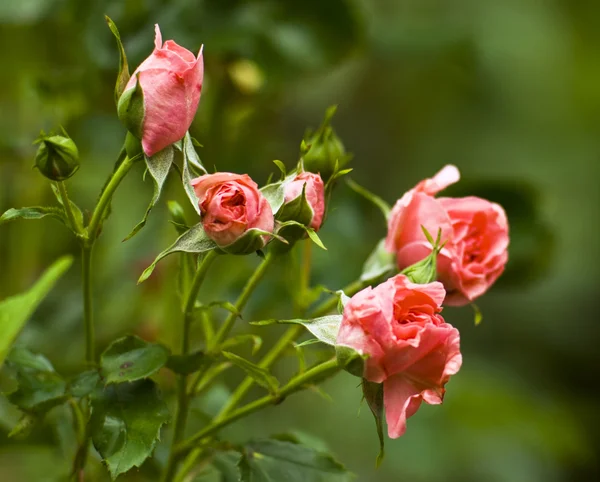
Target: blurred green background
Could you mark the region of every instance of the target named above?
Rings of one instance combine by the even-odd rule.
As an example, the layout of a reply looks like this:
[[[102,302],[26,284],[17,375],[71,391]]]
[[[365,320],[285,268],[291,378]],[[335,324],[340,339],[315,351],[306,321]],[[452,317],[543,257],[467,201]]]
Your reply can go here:
[[[294,166],[306,126],[317,127],[327,105],[340,104],[334,124],[347,149],[354,153],[352,177],[390,202],[449,162],[460,166],[464,181],[449,194],[474,193],[501,202],[508,211],[512,230],[511,260],[505,276],[479,303],[485,321],[475,328],[470,308],[445,310],[446,319],[461,329],[464,368],[450,382],[443,407],[424,406],[409,422],[406,436],[387,443],[387,458],[376,471],[377,439],[371,415],[365,405],[357,417],[361,397],[357,379],[343,374],[324,385],[333,403],[312,392],[302,393],[223,432],[234,441],[290,430],[334,452],[363,481],[489,481],[496,482],[597,480],[600,442],[598,327],[598,217],[600,209],[600,4],[591,1],[457,0],[94,0],[1,0],[0,17],[0,209],[53,203],[48,182],[32,168],[35,136],[62,124],[79,145],[83,167],[68,184],[72,199],[89,212],[118,154],[125,132],[116,118],[112,92],[118,60],[116,46],[102,15],[109,14],[118,25],[133,67],[152,51],[153,23],[159,23],[164,37],[194,50],[205,44],[205,80],[199,112],[191,132],[204,146],[198,151],[205,164],[226,171],[247,172],[262,184],[273,169],[273,158]],[[113,214],[97,247],[95,293],[99,343],[103,347],[124,331],[173,342],[179,327],[175,286],[176,258],[163,263],[147,284],[135,286],[140,272],[175,236],[163,201],[153,212],[146,228],[128,243],[120,242],[142,215],[153,188],[138,167],[116,194]],[[330,250],[315,253],[313,281],[337,289],[356,278],[368,253],[386,232],[380,213],[342,184],[336,190],[321,237]],[[73,267],[29,323],[19,342],[47,355],[64,374],[78,372],[84,355],[78,268]],[[68,231],[50,220],[17,222],[0,227],[0,299],[25,289],[54,258],[78,248]],[[0,481],[54,481],[69,465],[69,436],[51,422],[66,415],[57,410],[27,440],[8,440],[7,436],[19,414],[0,396]],[[294,264],[288,259],[267,275],[243,319],[291,315],[290,287]],[[233,299],[257,258],[219,260],[203,296]],[[215,412],[243,375],[231,369],[224,382],[198,402],[198,412]],[[292,350],[275,372],[284,377],[298,366]],[[174,175],[162,200],[185,199]],[[153,480],[152,462],[123,480]],[[253,328],[268,343],[280,334],[278,327]],[[166,373],[160,376],[165,393],[171,394],[174,381]],[[309,356],[319,356],[314,345],[305,349]]]

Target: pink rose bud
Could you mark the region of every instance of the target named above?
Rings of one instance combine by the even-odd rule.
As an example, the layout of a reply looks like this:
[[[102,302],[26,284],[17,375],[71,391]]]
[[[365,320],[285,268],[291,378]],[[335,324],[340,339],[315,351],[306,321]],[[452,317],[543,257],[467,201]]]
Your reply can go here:
[[[441,283],[413,284],[405,275],[398,275],[374,288],[366,288],[351,298],[345,306],[336,345],[348,346],[366,357],[363,378],[376,383],[383,383],[383,395],[389,438],[397,438],[404,434],[406,427],[406,420],[417,412],[422,401],[431,404],[442,404],[446,384],[451,376],[458,372],[462,363],[459,333],[457,329],[445,322],[440,313],[445,291]]]
[[[282,215],[288,220],[292,219],[312,228],[316,231],[320,228],[322,223],[325,209],[325,203],[324,184],[320,175],[309,172],[302,172],[295,177],[292,181],[285,185],[284,195],[285,197],[285,203],[282,209]],[[286,216],[286,206],[299,198],[302,194],[304,189],[306,201],[311,212],[310,219],[295,219],[294,213],[289,213]],[[303,217],[301,212],[299,217]]]
[[[142,146],[146,155],[151,156],[168,146],[182,139],[189,128],[197,111],[203,82],[203,60],[201,50],[197,56],[170,40],[163,43],[159,26],[155,25],[155,48],[151,55],[139,65],[128,82],[118,104],[119,117],[128,129],[142,141]]]
[[[388,251],[396,254],[399,269],[403,269],[426,257],[432,250],[422,231],[422,225],[431,233],[442,231],[441,240],[446,243],[438,256],[437,263],[438,279],[443,283],[447,293],[445,304],[458,306],[467,304],[486,292],[502,273],[508,259],[508,250],[509,239],[507,218],[502,206],[477,197],[453,198],[435,198],[436,193],[460,179],[458,169],[453,166],[447,166],[432,178],[422,181],[397,201],[390,215],[385,247]]]
[[[265,232],[272,233],[274,228],[274,218],[271,207],[267,200],[259,190],[257,185],[247,174],[241,175],[224,172],[204,175],[192,180],[192,185],[199,200],[203,226],[206,233],[217,245],[225,251],[234,254],[245,254],[256,251],[265,246],[269,239]]]

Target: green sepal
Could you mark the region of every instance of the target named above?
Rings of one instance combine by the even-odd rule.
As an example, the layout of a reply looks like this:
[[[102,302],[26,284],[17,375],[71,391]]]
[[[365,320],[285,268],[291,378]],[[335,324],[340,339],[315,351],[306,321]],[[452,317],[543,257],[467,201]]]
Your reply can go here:
[[[217,248],[217,244],[207,236],[202,226],[202,223],[198,223],[180,236],[171,246],[159,254],[150,266],[146,268],[138,280],[138,283],[145,281],[152,273],[157,263],[164,258],[169,255],[176,252],[199,253],[203,253]]]
[[[357,193],[376,206],[380,210],[384,217],[386,221],[387,221],[391,212],[391,207],[388,203],[378,196],[374,194],[351,179],[347,179],[346,182],[349,187]]]
[[[265,236],[269,236],[274,238],[278,238],[278,235],[255,228],[253,228],[248,230],[234,242],[226,246],[219,246],[220,250],[226,253],[236,255],[244,255],[253,253],[260,250],[266,245]]]
[[[294,482],[350,482],[355,477],[346,468],[331,455],[294,442],[274,439],[266,439],[251,442],[245,445],[241,459],[238,465],[241,477],[241,482],[273,482],[277,481]]]
[[[1,367],[13,344],[24,325],[61,276],[68,270],[74,260],[71,256],[64,256],[51,265],[42,275],[30,289],[20,294],[12,296],[0,301],[0,367]]]
[[[374,417],[379,441],[379,453],[376,460],[376,465],[378,468],[385,456],[384,443],[385,438],[384,437],[383,422],[384,418],[384,399],[383,394],[384,388],[382,383],[377,383],[369,381],[363,378],[362,381],[362,386],[363,396],[367,403]]]
[[[105,19],[116,40],[120,58],[119,65],[119,70],[116,82],[114,95],[117,106],[121,97],[130,78],[129,68],[126,55],[117,26],[115,24],[109,17],[105,15]]]
[[[284,185],[283,181],[279,181],[279,182],[268,184],[260,189],[260,191],[267,200],[268,202],[275,217],[283,205],[285,200]]]
[[[146,379],[130,383],[115,384],[109,385],[103,390],[92,397],[92,413],[89,426],[93,444],[105,463],[113,480],[119,475],[128,471],[134,467],[139,467],[152,453],[159,438],[162,425],[168,422],[170,418],[167,406],[160,396],[157,385],[151,380]]]
[[[261,326],[275,324],[301,324],[309,331],[320,341],[331,346],[335,346],[337,336],[342,319],[342,315],[330,315],[312,319],[295,319],[281,320],[273,319],[251,322],[251,324]]]
[[[74,142],[63,129],[63,135],[47,135],[42,132],[39,137],[33,143],[39,145],[35,158],[35,167],[47,178],[53,181],[63,181],[74,175],[78,170],[80,165],[78,148]]]
[[[42,355],[34,354],[22,347],[13,349],[7,360],[7,365],[15,371],[18,384],[18,389],[7,396],[8,400],[26,413],[44,413],[52,408],[65,402],[68,398],[66,390],[66,382],[55,371],[51,363]]]
[[[281,172],[281,181],[282,181],[286,178],[287,174],[287,171],[285,165],[282,161],[278,160],[274,160],[273,162]]]
[[[368,356],[362,354],[350,347],[342,345],[335,345],[336,356],[339,366],[344,368],[344,370],[353,375],[358,377],[362,377],[364,373],[364,363]]]
[[[437,256],[445,244],[440,245],[441,239],[441,229],[438,230],[438,234],[436,240],[433,239],[428,231],[422,226],[421,227],[425,236],[432,246],[432,252],[427,257],[416,263],[404,269],[401,273],[407,276],[413,283],[422,284],[427,284],[437,280]]]
[[[73,201],[69,200],[69,204],[72,212],[74,216],[76,222],[79,227],[83,227],[84,217],[83,219],[83,214],[81,210]],[[65,208],[62,197],[61,197],[59,188],[56,182],[51,183],[51,188],[57,200],[62,207]],[[69,223],[66,224],[71,227]],[[65,219],[67,217],[65,213]]]
[[[225,301],[214,301],[207,304],[202,304],[196,307],[199,311],[206,310],[211,310],[214,308],[220,308],[225,310],[233,314],[237,317],[241,318],[242,316],[238,309],[231,302]]]
[[[114,341],[102,354],[100,358],[100,372],[105,383],[110,384],[115,383],[130,382],[149,377],[156,372],[166,364],[170,354],[169,349],[162,345],[147,342],[136,336],[130,335]]]
[[[188,375],[198,371],[203,367],[207,359],[206,354],[200,350],[186,355],[171,355],[169,356],[165,366],[176,374],[183,375]]]
[[[144,156],[148,172],[152,177],[155,185],[153,196],[142,220],[134,227],[132,231],[124,240],[125,241],[130,239],[145,226],[148,217],[151,211],[158,201],[160,197],[163,187],[168,175],[174,159],[174,147],[168,146],[152,156]]]
[[[139,81],[140,72],[136,73],[136,80],[134,86],[124,91],[118,99],[117,107],[118,117],[126,128],[130,132],[138,139],[142,139],[143,137],[144,104],[144,97],[143,90]]]
[[[193,187],[191,183],[192,179],[192,173],[198,173],[206,174],[207,171],[202,164],[195,149],[192,139],[188,131],[182,141],[183,164],[182,173],[182,183],[187,196],[195,210],[200,215],[199,200],[196,195]]]
[[[250,361],[231,352],[223,351],[222,354],[226,359],[246,372],[246,374],[252,378],[257,384],[264,387],[272,394],[276,393],[279,387],[279,381],[265,369],[251,362]]]
[[[360,280],[370,284],[375,284],[392,276],[397,272],[396,261],[396,256],[385,249],[385,238],[382,238],[377,244],[374,250],[369,256],[364,264],[360,278]]]

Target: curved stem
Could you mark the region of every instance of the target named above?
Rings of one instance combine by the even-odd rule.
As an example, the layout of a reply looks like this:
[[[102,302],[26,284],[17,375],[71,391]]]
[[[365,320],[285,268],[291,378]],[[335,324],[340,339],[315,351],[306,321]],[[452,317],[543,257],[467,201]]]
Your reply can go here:
[[[104,212],[111,200],[115,191],[123,179],[129,171],[137,159],[137,156],[133,158],[126,156],[111,177],[110,180],[104,189],[93,212],[88,228],[88,244],[93,244],[98,235],[98,229],[102,221]]]
[[[65,211],[70,224],[72,228],[76,234],[78,238],[84,236],[83,228],[79,222],[76,219],[73,212],[64,181],[59,181],[55,184],[57,184],[60,197]]]
[[[234,305],[238,314],[244,308],[250,297],[253,292],[264,275],[268,267],[274,258],[273,254],[269,252],[248,280],[237,300]],[[213,339],[211,345],[211,350],[218,349],[219,344],[225,339],[231,330],[238,316],[236,313],[230,313],[221,326],[219,330]]]
[[[316,366],[297,376],[290,380],[285,386],[280,389],[278,393],[266,396],[252,402],[232,412],[221,420],[215,421],[207,426],[185,441],[175,446],[174,451],[178,456],[193,448],[195,444],[207,437],[212,435],[222,428],[241,418],[253,413],[272,404],[278,404],[286,397],[305,388],[309,385],[317,381],[321,381],[336,373],[342,369],[335,358]]]
[[[184,308],[183,329],[181,343],[181,354],[185,355],[189,353],[190,345],[190,333],[194,315],[194,309],[198,293],[210,266],[217,256],[217,252],[213,250],[207,253],[201,263],[195,275],[185,301]],[[177,444],[183,437],[189,408],[189,399],[187,395],[187,375],[181,375],[178,380],[178,388],[177,386],[178,397],[173,436],[173,445]],[[171,480],[176,467],[177,459],[174,450],[170,450],[168,462],[162,480],[167,481]]]
[[[82,246],[82,266],[83,296],[83,306],[86,348],[86,363],[91,368],[95,363],[95,329],[93,317],[92,282],[92,259],[93,245],[85,246]]]

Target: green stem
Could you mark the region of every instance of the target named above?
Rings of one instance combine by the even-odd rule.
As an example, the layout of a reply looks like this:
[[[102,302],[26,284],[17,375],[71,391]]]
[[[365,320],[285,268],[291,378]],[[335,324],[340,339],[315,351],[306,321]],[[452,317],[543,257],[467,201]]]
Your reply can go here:
[[[285,397],[299,391],[316,382],[321,381],[331,376],[341,370],[335,358],[316,366],[293,378],[275,394],[269,395],[256,400],[232,412],[228,415],[220,420],[214,421],[191,437],[175,446],[174,451],[177,455],[181,455],[193,448],[199,442],[203,439],[212,435],[222,428],[241,418],[249,415],[270,405],[280,403]]]
[[[72,229],[73,229],[78,238],[84,237],[84,231],[82,226],[76,219],[73,212],[64,181],[58,181],[57,183],[59,194],[66,214]]]
[[[195,275],[185,301],[184,309],[183,330],[181,342],[181,354],[186,356],[189,352],[191,342],[190,337],[191,326],[194,318],[195,305],[198,293],[210,266],[217,256],[217,252],[213,250],[208,252],[204,257]],[[189,409],[189,399],[187,393],[187,375],[181,375],[178,380],[178,398],[172,443],[174,447],[183,437]],[[174,450],[171,450],[166,468],[162,480],[167,481],[171,480],[176,469],[177,459]]]
[[[245,285],[235,304],[236,312],[240,313],[245,306],[253,292],[264,275],[268,267],[274,258],[275,257],[270,251],[256,269]],[[238,316],[236,313],[230,313],[221,326],[211,343],[211,350],[217,350],[219,345],[225,340],[233,327]]]
[[[86,348],[86,363],[90,368],[94,365],[96,360],[95,349],[95,329],[93,317],[92,284],[92,263],[93,245],[85,246],[82,246],[82,271],[83,293],[83,306]]]
[[[126,156],[111,177],[108,183],[102,193],[95,208],[88,226],[88,244],[93,244],[98,235],[98,229],[102,221],[105,210],[110,202],[116,190],[137,159],[137,156],[130,158]]]

